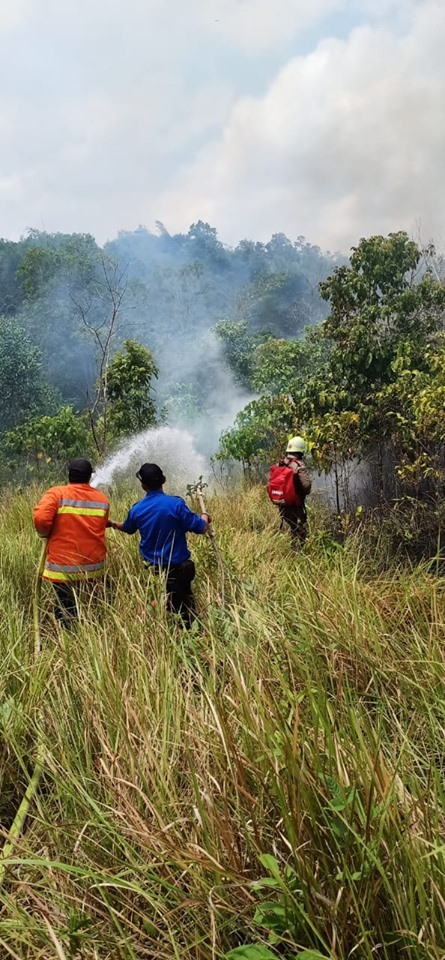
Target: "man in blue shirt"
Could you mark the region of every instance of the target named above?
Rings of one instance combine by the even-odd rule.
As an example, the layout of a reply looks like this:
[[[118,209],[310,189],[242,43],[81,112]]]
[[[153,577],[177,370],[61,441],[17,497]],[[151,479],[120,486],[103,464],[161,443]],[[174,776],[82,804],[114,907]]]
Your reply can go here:
[[[155,464],[144,463],[136,475],[147,495],[131,507],[124,522],[109,521],[108,526],[131,535],[139,531],[140,537],[140,552],[146,565],[156,573],[166,571],[167,606],[170,611],[181,615],[184,625],[189,629],[194,617],[195,605],[191,585],[195,575],[195,568],[187,544],[186,535],[189,531],[200,535],[206,532],[211,518],[206,512],[200,516],[192,512],[181,498],[164,494],[162,487],[166,479],[160,467]]]

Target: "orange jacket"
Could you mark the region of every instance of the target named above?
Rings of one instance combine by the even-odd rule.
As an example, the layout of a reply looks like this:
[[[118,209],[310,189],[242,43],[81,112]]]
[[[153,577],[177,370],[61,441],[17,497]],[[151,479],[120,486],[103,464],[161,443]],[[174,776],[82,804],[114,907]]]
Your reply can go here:
[[[108,518],[109,504],[105,494],[86,483],[70,483],[66,485],[52,487],[44,495],[33,511],[33,520],[36,531],[40,536],[49,538],[43,578],[52,581],[69,581],[97,577],[103,574],[106,555],[105,530]]]

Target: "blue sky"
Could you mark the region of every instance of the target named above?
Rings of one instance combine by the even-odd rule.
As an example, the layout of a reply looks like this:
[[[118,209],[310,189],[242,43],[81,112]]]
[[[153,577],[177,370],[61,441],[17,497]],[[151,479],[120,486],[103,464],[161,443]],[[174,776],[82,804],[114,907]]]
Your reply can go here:
[[[0,9],[0,235],[17,239],[28,228],[92,232],[101,241],[142,224],[152,229],[158,218],[171,230],[185,230],[194,219],[209,220],[228,244],[244,237],[266,240],[273,232],[284,231],[292,238],[302,234],[325,249],[346,250],[363,235],[404,228],[423,240],[435,239],[439,247],[445,247],[443,177],[445,154],[444,96],[445,92],[445,3],[435,0],[247,0],[3,0]]]

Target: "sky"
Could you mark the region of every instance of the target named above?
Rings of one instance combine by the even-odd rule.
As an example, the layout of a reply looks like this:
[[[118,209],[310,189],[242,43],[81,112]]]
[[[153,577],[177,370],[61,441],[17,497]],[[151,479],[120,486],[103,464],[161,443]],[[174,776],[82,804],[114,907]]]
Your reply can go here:
[[[100,243],[141,224],[152,230],[160,219],[170,232],[184,231],[200,218],[216,227],[223,242],[233,244],[245,237],[264,241],[279,231],[294,239],[302,235],[325,250],[345,252],[363,236],[403,229],[422,242],[434,241],[445,250],[445,55],[445,2],[438,0],[0,0],[0,236],[16,240],[29,229],[93,233]]]

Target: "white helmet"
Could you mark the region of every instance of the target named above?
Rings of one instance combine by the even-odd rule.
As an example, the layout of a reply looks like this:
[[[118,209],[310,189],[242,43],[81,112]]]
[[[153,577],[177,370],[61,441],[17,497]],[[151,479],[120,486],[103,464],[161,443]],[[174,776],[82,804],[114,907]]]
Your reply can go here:
[[[290,439],[287,445],[286,452],[289,453],[297,453],[304,454],[306,451],[306,444],[304,440],[301,436],[295,436]]]

